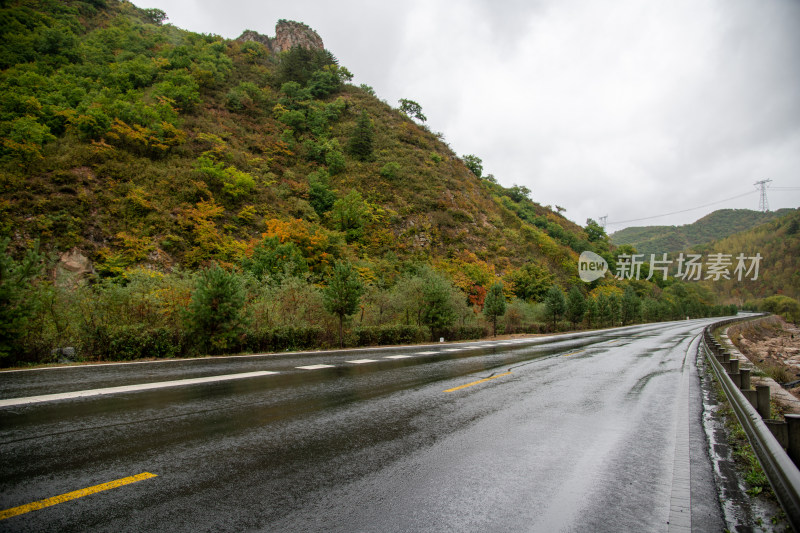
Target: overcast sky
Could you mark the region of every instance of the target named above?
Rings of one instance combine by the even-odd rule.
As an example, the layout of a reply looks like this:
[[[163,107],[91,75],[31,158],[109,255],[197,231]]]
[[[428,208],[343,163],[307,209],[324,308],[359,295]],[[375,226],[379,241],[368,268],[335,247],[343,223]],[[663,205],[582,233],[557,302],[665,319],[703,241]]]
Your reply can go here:
[[[235,38],[247,28],[272,37],[278,18],[305,22],[319,33],[325,45],[355,76],[353,83],[373,86],[378,96],[396,107],[399,97],[419,101],[433,131],[442,133],[457,154],[476,154],[484,160],[484,173],[492,173],[504,186],[525,185],[533,191],[532,198],[542,204],[565,207],[565,215],[583,225],[588,217],[607,215],[609,224],[708,205],[692,211],[607,227],[610,232],[629,225],[686,224],[718,208],[757,208],[759,197],[753,182],[772,178],[769,208],[800,207],[800,190],[778,190],[782,187],[800,188],[800,0],[500,0],[407,0],[402,2],[355,0],[287,0],[282,2],[234,0],[134,0],[136,6],[163,8],[172,24],[185,29]]]

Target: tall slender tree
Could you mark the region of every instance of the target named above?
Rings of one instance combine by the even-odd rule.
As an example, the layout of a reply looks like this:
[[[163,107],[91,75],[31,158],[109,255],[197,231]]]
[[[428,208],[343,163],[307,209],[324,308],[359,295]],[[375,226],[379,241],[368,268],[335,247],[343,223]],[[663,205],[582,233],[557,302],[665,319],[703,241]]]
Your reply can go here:
[[[340,346],[344,347],[343,334],[343,325],[346,318],[355,314],[359,307],[360,301],[365,289],[357,273],[349,262],[340,262],[335,264],[328,285],[323,291],[323,302],[326,310],[339,317],[339,336]]]
[[[566,312],[566,301],[562,290],[556,285],[552,285],[545,296],[545,303],[548,315],[552,316],[553,329],[555,329],[558,319]]]
[[[349,141],[348,150],[353,156],[362,161],[367,161],[371,159],[373,150],[374,140],[374,136],[373,125],[365,109],[363,110],[358,118],[355,129]]]
[[[567,317],[575,328],[578,323],[582,321],[586,312],[586,301],[582,293],[577,287],[573,287],[570,291],[567,301],[566,312]]]
[[[220,353],[232,347],[243,332],[248,319],[244,309],[246,294],[239,276],[215,265],[200,272],[187,311],[186,319],[189,330],[204,349],[213,353]]]
[[[496,336],[497,318],[505,314],[506,308],[506,302],[502,283],[495,283],[490,288],[484,301],[484,307],[483,309],[484,315],[492,320],[493,330],[493,336]]]

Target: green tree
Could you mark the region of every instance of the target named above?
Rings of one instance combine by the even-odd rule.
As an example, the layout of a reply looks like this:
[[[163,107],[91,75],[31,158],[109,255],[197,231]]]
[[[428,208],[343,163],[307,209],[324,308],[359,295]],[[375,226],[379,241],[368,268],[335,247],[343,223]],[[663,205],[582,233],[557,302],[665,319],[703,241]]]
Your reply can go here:
[[[528,262],[517,270],[513,271],[506,276],[506,280],[511,283],[513,293],[519,298],[529,301],[540,301],[552,283],[553,275],[548,272],[547,269],[533,262]]]
[[[421,311],[422,323],[430,328],[432,340],[435,340],[437,333],[453,325],[457,317],[451,298],[452,286],[450,282],[440,274],[429,268],[424,268],[420,274],[423,279],[422,288],[422,297],[423,305]]]
[[[349,262],[338,262],[334,266],[328,285],[323,291],[323,300],[325,309],[339,318],[339,335],[340,347],[344,346],[343,328],[344,320],[356,313],[365,290],[364,286],[357,272]]]
[[[631,285],[627,285],[624,291],[620,304],[620,315],[623,326],[636,321],[640,314],[641,303],[639,298]]]
[[[586,299],[586,311],[585,315],[590,328],[595,327],[598,323],[598,319],[599,311],[597,301],[595,298],[590,297]]]
[[[611,321],[611,313],[609,300],[606,295],[601,293],[597,296],[596,300],[597,310],[597,320],[598,324],[603,325],[608,325]]]
[[[800,302],[790,297],[783,295],[775,295],[764,299],[760,306],[761,310],[781,315],[787,321],[796,323],[800,322]]]
[[[335,201],[330,216],[335,228],[345,234],[345,239],[349,243],[359,240],[363,235],[363,228],[368,215],[368,208],[361,195],[358,191],[352,190],[347,196]]]
[[[363,110],[357,120],[355,129],[349,141],[348,148],[349,153],[361,161],[369,161],[372,157],[374,141],[374,136],[373,125],[365,109]]]
[[[330,211],[336,201],[336,195],[331,189],[329,183],[329,178],[327,173],[323,171],[318,171],[309,175],[309,202],[317,214],[321,217]]]
[[[422,113],[422,109],[420,104],[412,100],[406,99],[399,99],[400,107],[400,111],[408,117],[415,118],[421,122],[425,122],[427,120],[426,116]]]
[[[166,20],[168,20],[167,14],[163,10],[155,8],[147,8],[143,10],[146,20],[154,24],[160,25]]]
[[[390,161],[383,166],[380,171],[380,175],[388,180],[392,180],[396,178],[399,174],[401,170],[401,166],[396,162]]]
[[[546,294],[544,303],[545,303],[547,314],[552,317],[553,328],[555,329],[557,322],[564,314],[566,310],[566,302],[563,291],[556,285],[552,285]]]
[[[479,157],[475,155],[469,154],[462,157],[464,163],[467,167],[475,176],[479,178],[482,176],[483,168],[482,161]]]
[[[517,185],[513,185],[510,189],[507,190],[509,197],[514,201],[518,203],[524,200],[529,198],[532,191],[528,188],[524,186]]]
[[[574,329],[583,319],[587,308],[586,300],[581,292],[577,287],[573,287],[570,291],[567,301],[566,310],[566,315],[568,319],[572,324]]]
[[[605,231],[602,226],[592,219],[588,217],[586,224],[585,230],[587,234],[589,242],[594,242],[603,241],[607,240],[607,236]]]
[[[608,316],[611,326],[615,326],[619,323],[621,315],[621,304],[619,296],[616,294],[611,294],[608,299]]]
[[[29,249],[21,260],[16,260],[7,253],[10,238],[2,238],[0,242],[0,366],[14,356],[24,351],[21,341],[25,334],[29,323],[36,313],[40,302],[35,293],[35,283],[43,268],[43,257],[38,250],[38,242],[33,248]]]
[[[331,71],[330,65],[337,66],[337,60],[328,50],[314,50],[305,48],[301,46],[294,46],[280,55],[280,62],[277,71],[276,80],[279,86],[285,82],[294,81],[304,86],[310,82],[317,71],[324,70],[324,66],[329,66],[329,71]],[[318,76],[317,81],[321,80]]]
[[[268,279],[275,282],[281,281],[284,277],[303,277],[308,271],[308,265],[298,246],[292,242],[281,243],[277,237],[272,237],[265,239],[254,248],[252,256],[244,258],[241,263],[243,269],[250,272],[259,279]]]
[[[187,311],[186,320],[188,329],[202,347],[212,353],[221,353],[234,347],[244,331],[247,319],[244,309],[246,294],[239,276],[216,265],[203,269],[199,274]]]
[[[493,330],[493,336],[496,336],[496,332],[497,318],[506,312],[506,302],[502,283],[495,283],[490,288],[484,301],[483,314],[492,320]]]

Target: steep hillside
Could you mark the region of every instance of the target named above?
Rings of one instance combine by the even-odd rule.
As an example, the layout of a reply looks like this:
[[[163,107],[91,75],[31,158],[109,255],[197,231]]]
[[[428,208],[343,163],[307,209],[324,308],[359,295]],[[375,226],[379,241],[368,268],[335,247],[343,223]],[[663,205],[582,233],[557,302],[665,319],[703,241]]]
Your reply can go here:
[[[634,246],[638,252],[648,254],[654,253],[677,252],[699,245],[724,238],[735,233],[749,229],[789,213],[791,209],[781,209],[776,211],[764,213],[745,209],[721,209],[709,214],[691,224],[679,226],[655,226],[631,227],[620,230],[610,235],[611,242],[616,245],[630,244]]]
[[[575,279],[575,252],[595,248],[582,228],[534,202],[517,188],[507,189],[474,175],[438,134],[377,98],[369,87],[349,85],[350,75],[322,45],[322,40],[304,24],[280,20],[274,39],[248,30],[238,41],[191,33],[163,23],[165,13],[114,0],[29,0],[6,2],[2,14],[3,31],[0,112],[0,163],[0,230],[18,251],[39,239],[46,250],[88,261],[97,273],[111,278],[136,265],[192,268],[213,261],[235,265],[250,255],[257,242],[272,237],[298,243],[314,274],[320,275],[337,257],[361,260],[364,268],[377,272],[386,256],[396,262],[423,260],[453,271],[470,265],[495,277],[531,261],[540,264],[565,284]]]
[[[707,284],[716,294],[720,302],[741,305],[749,300],[769,297],[779,293],[795,299],[800,298],[800,210],[788,210],[789,214],[751,229],[694,249],[704,254],[715,253],[731,254],[734,258],[740,253],[754,257],[758,252],[762,257],[758,280],[722,280]]]
[[[420,105],[403,98],[398,109],[380,100],[368,85],[357,87],[314,30],[299,22],[279,20],[273,38],[248,29],[236,41],[192,33],[164,24],[166,13],[116,0],[7,0],[0,11],[0,326],[0,365],[51,362],[61,356],[94,361],[414,342],[430,339],[473,339],[491,332],[533,332],[727,313],[704,288],[669,280],[619,280],[610,275],[586,284],[578,278],[577,254],[592,250],[616,266],[606,233],[592,220],[584,229],[532,200],[533,193],[522,186],[503,187],[490,175],[483,178],[481,160],[475,155],[459,157],[439,135],[428,130]]]

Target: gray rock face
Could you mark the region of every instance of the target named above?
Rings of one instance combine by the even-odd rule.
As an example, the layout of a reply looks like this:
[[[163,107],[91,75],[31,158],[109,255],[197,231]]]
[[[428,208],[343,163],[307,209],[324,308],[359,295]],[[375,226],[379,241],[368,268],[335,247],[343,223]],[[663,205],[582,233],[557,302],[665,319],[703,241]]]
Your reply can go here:
[[[323,42],[319,35],[312,29],[308,26],[299,22],[284,20],[280,20],[276,26],[276,36],[273,38],[263,35],[251,30],[247,30],[235,40],[242,42],[252,41],[261,43],[273,53],[279,53],[290,49],[295,46],[299,46],[307,49],[316,50],[323,50],[324,46]]]
[[[94,272],[92,262],[76,247],[61,255],[55,269],[55,279],[57,284],[64,285],[73,285],[77,283],[86,276]]]

